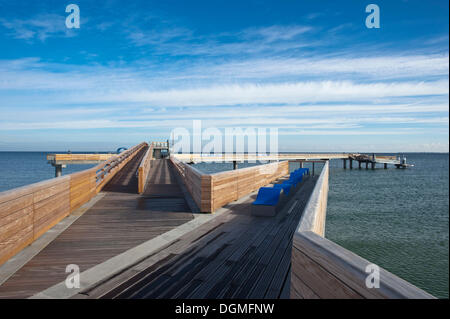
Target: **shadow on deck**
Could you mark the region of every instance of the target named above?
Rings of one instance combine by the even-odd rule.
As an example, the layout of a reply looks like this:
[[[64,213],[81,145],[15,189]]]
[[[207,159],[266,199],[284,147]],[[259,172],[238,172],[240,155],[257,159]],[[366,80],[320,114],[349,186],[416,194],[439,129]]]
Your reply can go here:
[[[276,217],[255,217],[250,214],[250,208],[254,195],[249,197],[242,203],[229,204],[218,216],[189,233],[184,235],[170,245],[98,286],[78,294],[75,298],[289,298],[292,239],[302,213],[316,182],[316,178],[310,177],[305,179],[302,186]]]

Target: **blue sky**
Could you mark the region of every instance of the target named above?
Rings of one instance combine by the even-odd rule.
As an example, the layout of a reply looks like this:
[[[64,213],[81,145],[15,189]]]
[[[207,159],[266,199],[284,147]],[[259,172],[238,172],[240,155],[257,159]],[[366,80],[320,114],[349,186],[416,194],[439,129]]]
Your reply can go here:
[[[448,1],[350,1],[118,1],[75,0],[71,1],[0,1],[0,150],[113,150],[122,145],[129,146],[145,140],[164,140],[175,127],[192,127],[192,120],[202,120],[203,127],[277,127],[279,131],[279,147],[281,151],[348,151],[373,152],[448,151],[449,113],[449,36]],[[78,4],[81,12],[81,29],[67,29],[65,7],[71,3]],[[380,8],[381,27],[376,29],[365,28],[366,6],[375,2]]]

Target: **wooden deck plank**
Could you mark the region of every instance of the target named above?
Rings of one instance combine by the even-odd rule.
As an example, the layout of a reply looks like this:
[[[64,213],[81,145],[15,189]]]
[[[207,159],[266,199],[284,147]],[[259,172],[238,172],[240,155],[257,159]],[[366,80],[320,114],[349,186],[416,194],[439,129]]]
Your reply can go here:
[[[107,289],[114,289],[114,295],[103,295],[112,298],[247,298],[255,294],[270,297],[285,297],[289,294],[290,286],[288,281],[290,266],[290,250],[293,233],[316,180],[312,178],[307,179],[297,193],[295,199],[288,203],[284,210],[274,217],[255,217],[250,214],[250,200],[245,203],[226,206],[230,211],[213,222],[201,226],[198,230],[185,235],[175,244],[160,252],[161,261],[156,268],[154,263],[147,267],[145,261],[120,275],[120,280],[112,278],[121,284],[116,290],[113,284]],[[139,276],[139,272],[145,272],[145,276]],[[91,297],[97,297],[94,293]],[[257,290],[261,288],[261,293]]]

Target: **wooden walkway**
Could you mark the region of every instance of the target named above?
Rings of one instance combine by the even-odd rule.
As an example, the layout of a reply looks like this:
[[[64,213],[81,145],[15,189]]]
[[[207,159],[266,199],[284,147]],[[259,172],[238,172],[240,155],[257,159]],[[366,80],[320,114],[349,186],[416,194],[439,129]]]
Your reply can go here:
[[[184,235],[178,240],[113,278],[98,286],[79,294],[74,298],[289,298],[292,237],[316,181],[316,177],[308,177],[303,183],[300,189],[276,217],[255,217],[250,214],[250,204],[254,199],[254,195],[244,203],[228,205],[229,211],[202,225],[194,231]]]
[[[191,220],[193,216],[174,177],[174,173],[166,160],[154,160],[146,191],[143,195],[137,195],[137,182],[136,171],[146,150],[144,149],[115,176],[104,189],[105,196],[100,200],[23,267],[4,283],[0,287],[0,298],[26,298],[66,279],[67,275],[65,271],[66,266],[70,264],[77,264],[82,272],[119,254]]]

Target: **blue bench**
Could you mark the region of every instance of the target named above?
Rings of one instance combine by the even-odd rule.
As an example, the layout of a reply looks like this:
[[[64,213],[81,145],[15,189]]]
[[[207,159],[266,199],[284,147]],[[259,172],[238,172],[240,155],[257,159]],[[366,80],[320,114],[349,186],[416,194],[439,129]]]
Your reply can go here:
[[[292,193],[297,189],[299,183],[303,180],[303,176],[309,172],[309,168],[300,168],[290,173],[289,179],[285,180],[280,184],[274,184],[273,187],[261,187],[258,192],[256,200],[252,203],[251,210],[252,215],[261,216],[272,216],[276,215],[279,210],[284,204],[288,200],[288,196]]]
[[[300,183],[302,181],[302,177],[301,173],[295,172],[294,172],[290,174],[290,180],[294,182],[296,183],[294,184]]]
[[[288,197],[292,187],[296,187],[294,185],[286,181],[281,184],[275,184],[274,183],[273,188],[281,188],[283,191],[283,195],[284,193]]]
[[[282,188],[276,187],[277,188],[271,187],[261,187],[258,192],[256,200],[252,203],[251,208],[251,214],[257,216],[275,216],[279,209],[282,204],[280,200]]]

